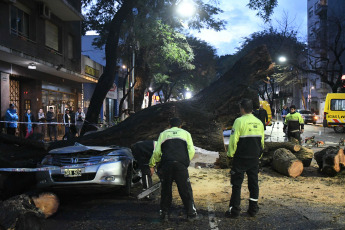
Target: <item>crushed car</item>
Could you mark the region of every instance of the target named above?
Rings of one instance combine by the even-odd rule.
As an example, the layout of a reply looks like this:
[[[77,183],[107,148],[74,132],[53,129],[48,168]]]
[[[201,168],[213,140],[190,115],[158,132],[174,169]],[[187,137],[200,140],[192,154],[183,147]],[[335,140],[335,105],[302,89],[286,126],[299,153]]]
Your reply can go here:
[[[51,150],[43,159],[38,166],[45,169],[36,173],[37,187],[42,189],[65,190],[70,188],[93,189],[121,188],[125,194],[129,195],[132,187],[134,183],[140,180],[140,170],[137,169],[137,164],[129,148],[116,146],[88,146],[77,143],[75,145]]]

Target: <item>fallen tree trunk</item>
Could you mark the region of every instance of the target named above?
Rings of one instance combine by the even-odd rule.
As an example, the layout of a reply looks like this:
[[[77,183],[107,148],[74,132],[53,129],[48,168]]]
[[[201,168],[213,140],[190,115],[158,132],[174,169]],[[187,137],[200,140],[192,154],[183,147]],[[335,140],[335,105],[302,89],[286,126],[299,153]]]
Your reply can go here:
[[[334,147],[330,146],[314,154],[314,157],[319,167],[319,170],[323,173],[329,176],[335,176],[341,169],[341,167],[345,167],[345,160],[344,151],[338,147]]]
[[[275,151],[276,149],[283,148],[290,150],[292,152],[296,152],[300,151],[301,147],[299,144],[295,144],[290,142],[265,142],[265,147],[264,152],[266,152]]]
[[[309,167],[313,158],[314,154],[313,150],[306,148],[302,146],[301,145],[301,149],[297,152],[293,153],[300,161],[302,161],[304,167]]]
[[[254,50],[242,58],[226,73],[219,79],[203,90],[191,99],[182,101],[165,103],[147,108],[132,115],[118,125],[103,131],[84,136],[77,139],[78,142],[89,145],[112,145],[129,146],[134,143],[141,140],[154,140],[158,138],[159,134],[167,128],[169,119],[173,117],[179,117],[183,122],[182,127],[191,133],[195,145],[204,149],[215,151],[224,152],[223,128],[233,123],[236,118],[240,116],[239,111],[238,102],[245,97],[253,100],[255,109],[259,107],[259,103],[257,91],[251,88],[257,82],[265,78],[267,73],[272,70],[273,65],[266,47],[259,47]],[[72,142],[65,141],[54,144],[53,148],[65,146],[73,144]]]
[[[301,161],[297,159],[295,155],[292,154],[289,150],[282,148],[275,150],[273,157],[272,163],[272,167],[277,171],[282,174],[291,177],[296,177],[300,175],[303,171],[303,165]]]

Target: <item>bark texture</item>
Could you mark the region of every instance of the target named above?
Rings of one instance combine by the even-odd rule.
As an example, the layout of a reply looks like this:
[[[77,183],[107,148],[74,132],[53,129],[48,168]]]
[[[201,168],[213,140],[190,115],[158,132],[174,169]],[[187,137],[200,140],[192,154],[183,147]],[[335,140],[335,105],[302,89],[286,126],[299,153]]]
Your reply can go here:
[[[239,115],[239,108],[238,104],[241,99],[246,98],[254,99],[254,107],[258,108],[259,104],[258,95],[256,90],[250,88],[254,83],[265,78],[268,73],[273,70],[273,65],[266,47],[262,46],[257,48],[242,58],[232,68],[219,79],[199,93],[193,99],[175,102],[171,102],[147,108],[136,113],[125,120],[118,125],[103,131],[88,135],[78,139],[79,143],[90,145],[106,145],[110,144],[114,145],[129,146],[137,141],[150,139],[153,140],[157,139],[160,133],[168,127],[169,118],[178,117],[183,121],[183,128],[190,132],[195,145],[202,148],[210,150],[224,152],[225,148],[223,138],[223,128],[231,124]],[[59,147],[72,144],[68,141],[62,143],[58,143],[53,147]]]
[[[268,152],[273,151],[280,148],[284,148],[290,150],[292,152],[296,152],[300,151],[301,147],[299,144],[295,144],[290,142],[265,142],[265,147],[264,152]]]
[[[309,167],[313,158],[314,153],[313,150],[306,148],[301,146],[301,149],[297,152],[293,153],[298,159],[302,161],[304,167]]]
[[[282,174],[291,177],[298,177],[303,171],[303,165],[301,161],[297,159],[295,155],[290,152],[289,150],[282,148],[275,150],[273,157],[272,163],[272,167],[277,171]]]
[[[338,171],[339,173],[344,166],[345,168],[345,161],[344,150],[339,148],[340,147],[334,147],[330,146],[314,154],[314,157],[318,165],[321,172],[329,176],[333,176],[337,175]]]

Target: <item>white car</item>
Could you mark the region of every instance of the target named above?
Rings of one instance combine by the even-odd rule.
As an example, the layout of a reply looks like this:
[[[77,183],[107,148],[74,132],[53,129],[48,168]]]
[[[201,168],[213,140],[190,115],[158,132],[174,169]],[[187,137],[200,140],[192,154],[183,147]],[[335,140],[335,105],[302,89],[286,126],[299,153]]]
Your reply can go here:
[[[79,144],[78,145],[54,149],[49,152],[44,158],[39,166],[43,170],[36,173],[37,185],[38,188],[60,189],[65,190],[71,188],[89,189],[96,188],[102,189],[111,188],[122,187],[127,195],[129,195],[134,181],[139,177],[140,172],[136,169],[137,164],[129,148],[114,146],[86,146]]]

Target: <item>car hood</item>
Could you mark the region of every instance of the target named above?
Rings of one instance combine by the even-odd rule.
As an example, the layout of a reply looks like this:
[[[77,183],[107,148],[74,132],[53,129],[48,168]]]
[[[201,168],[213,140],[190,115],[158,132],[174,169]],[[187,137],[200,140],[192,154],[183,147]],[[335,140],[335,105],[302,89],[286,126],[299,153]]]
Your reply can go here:
[[[73,153],[77,153],[89,151],[91,150],[103,152],[103,151],[119,149],[117,148],[110,147],[96,146],[87,146],[82,145],[78,146],[71,146],[54,149],[48,152],[51,154],[62,154]]]

